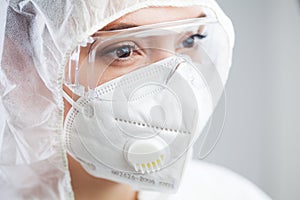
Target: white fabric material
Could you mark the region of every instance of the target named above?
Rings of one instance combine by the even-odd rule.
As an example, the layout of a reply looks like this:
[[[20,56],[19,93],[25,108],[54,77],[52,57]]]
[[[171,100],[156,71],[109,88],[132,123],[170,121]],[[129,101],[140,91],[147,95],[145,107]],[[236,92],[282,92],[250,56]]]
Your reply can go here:
[[[246,179],[230,170],[226,169],[226,168],[196,160],[193,160],[188,167],[184,175],[182,183],[178,193],[169,195],[155,192],[151,192],[145,191],[139,193],[138,200],[205,200],[272,200],[257,187]]]
[[[200,5],[211,8],[215,13],[220,23],[227,33],[230,44],[229,52],[232,52],[234,37],[232,26],[230,21],[213,0],[134,0],[130,1],[116,0],[83,0],[73,1],[69,0],[53,1],[31,0],[11,0],[1,2],[0,15],[0,94],[1,98],[0,103],[1,122],[0,143],[0,199],[73,199],[73,193],[71,187],[64,144],[63,125],[63,104],[62,93],[63,72],[71,51],[87,37],[119,17],[139,9],[151,6],[174,6],[179,7]],[[219,69],[223,81],[226,82],[231,62],[230,54],[227,67]]]

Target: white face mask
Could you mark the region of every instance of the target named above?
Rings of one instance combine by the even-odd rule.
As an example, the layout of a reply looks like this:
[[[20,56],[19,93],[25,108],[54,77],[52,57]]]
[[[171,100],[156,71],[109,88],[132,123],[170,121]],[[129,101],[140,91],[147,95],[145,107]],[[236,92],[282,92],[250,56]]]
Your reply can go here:
[[[173,56],[134,71],[96,87],[93,95],[88,95],[81,97],[75,102],[65,94],[67,100],[73,105],[65,120],[66,143],[69,154],[83,165],[85,171],[94,176],[128,184],[139,190],[143,189],[159,191],[176,191],[179,185],[183,170],[190,153],[189,149],[204,127],[213,109],[213,105],[209,89],[199,71],[185,58]]]

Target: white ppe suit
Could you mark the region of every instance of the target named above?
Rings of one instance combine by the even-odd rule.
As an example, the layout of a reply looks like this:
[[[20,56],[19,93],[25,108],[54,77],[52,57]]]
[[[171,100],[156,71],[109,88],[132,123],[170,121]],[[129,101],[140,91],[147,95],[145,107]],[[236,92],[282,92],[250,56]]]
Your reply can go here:
[[[64,0],[60,1],[26,0],[1,1],[0,14],[0,108],[0,199],[74,199],[67,162],[63,131],[63,114],[64,110],[62,89],[64,69],[71,53],[75,48],[79,44],[86,38],[109,23],[128,13],[151,6],[168,6],[183,7],[199,5],[210,8],[215,12],[219,22],[224,28],[228,35],[229,44],[232,50],[234,40],[234,36],[230,21],[213,0],[135,0],[129,1],[113,0],[80,0],[76,1]],[[231,62],[231,54],[228,59],[228,68],[218,69],[223,82],[226,82]],[[140,192],[140,199],[148,199],[154,195]],[[180,199],[182,197],[169,197]],[[196,200],[202,197],[195,197]]]

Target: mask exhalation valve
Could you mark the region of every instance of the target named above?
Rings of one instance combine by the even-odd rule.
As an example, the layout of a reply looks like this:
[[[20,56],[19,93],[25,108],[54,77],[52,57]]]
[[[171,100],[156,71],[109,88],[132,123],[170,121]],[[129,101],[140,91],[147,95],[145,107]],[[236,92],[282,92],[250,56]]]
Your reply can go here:
[[[142,174],[149,173],[157,171],[159,171],[164,165],[168,156],[167,153],[168,145],[165,141],[158,137],[154,137],[156,138],[138,140],[134,140],[126,144],[127,148],[126,154],[128,155],[125,155],[129,164],[134,167],[135,171],[137,172],[141,172]]]

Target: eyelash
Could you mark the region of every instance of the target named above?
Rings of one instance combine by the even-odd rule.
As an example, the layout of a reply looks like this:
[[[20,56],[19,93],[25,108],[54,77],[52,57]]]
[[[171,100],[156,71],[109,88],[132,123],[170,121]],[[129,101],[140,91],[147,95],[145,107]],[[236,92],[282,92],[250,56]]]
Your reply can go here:
[[[136,61],[137,57],[135,56],[141,55],[143,54],[142,50],[138,47],[136,43],[132,41],[124,41],[122,42],[113,44],[108,46],[101,50],[101,52],[97,53],[101,61],[110,65],[111,66],[121,66],[125,67],[132,64],[132,63]],[[125,55],[124,58],[120,56]],[[118,57],[118,53],[120,53],[119,55]]]
[[[207,34],[198,34],[200,33],[192,35],[198,37],[198,39],[205,39],[207,36]]]
[[[180,40],[179,45],[179,49],[183,48],[181,49],[187,48],[185,49],[192,48],[193,48],[193,46],[189,47],[185,47],[183,43],[189,39],[193,39],[193,43],[195,40],[195,39],[202,40],[206,38],[207,36],[208,35],[203,33],[199,33],[191,34],[193,33],[188,33],[183,37],[184,38]]]
[[[105,55],[113,53],[117,50],[123,47],[130,47],[128,48],[135,50],[133,49],[137,49],[137,45],[133,42],[123,42],[125,43],[117,44],[114,46],[112,44],[112,47],[107,47],[106,49],[102,50],[101,55]]]
[[[106,48],[101,50],[101,53],[99,53],[99,56],[103,56],[112,55],[112,57],[116,57],[117,51],[121,49],[121,48],[125,48],[125,47],[129,49],[133,53],[138,51],[139,49],[135,43],[133,42],[121,42],[123,43],[110,45],[111,46],[113,47],[106,47]],[[125,58],[115,58],[118,59],[127,59]]]

